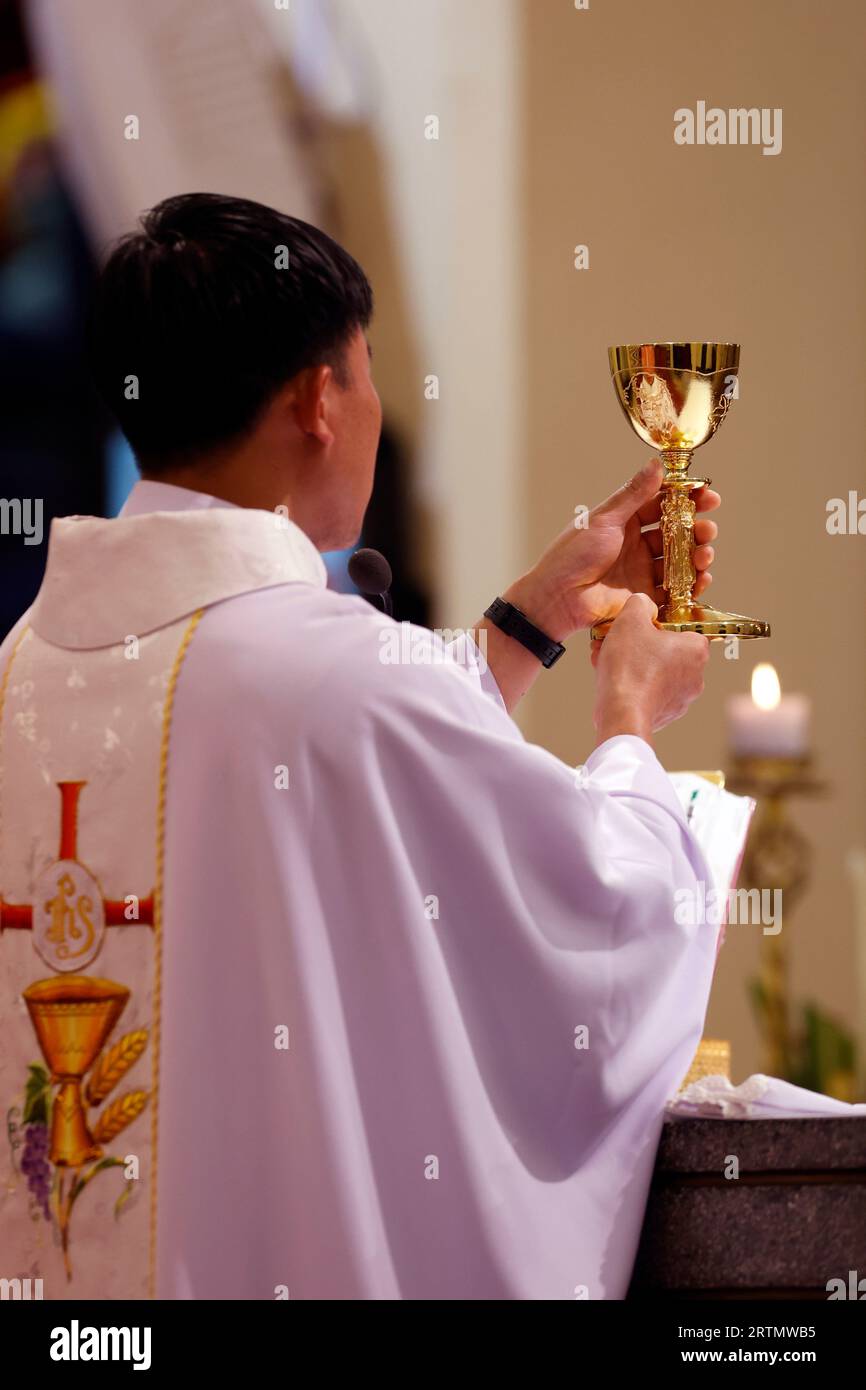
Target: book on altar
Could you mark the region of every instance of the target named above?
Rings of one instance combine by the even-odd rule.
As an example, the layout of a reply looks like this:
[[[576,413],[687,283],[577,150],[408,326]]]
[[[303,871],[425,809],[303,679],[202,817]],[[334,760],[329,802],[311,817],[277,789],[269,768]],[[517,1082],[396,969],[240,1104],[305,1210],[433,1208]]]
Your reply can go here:
[[[735,890],[745,850],[747,835],[756,804],[754,798],[734,794],[725,790],[723,773],[677,772],[669,774],[691,831],[703,852],[713,882],[706,889],[713,892],[713,899],[705,902],[707,917],[716,908],[720,926],[727,922],[730,893]]]

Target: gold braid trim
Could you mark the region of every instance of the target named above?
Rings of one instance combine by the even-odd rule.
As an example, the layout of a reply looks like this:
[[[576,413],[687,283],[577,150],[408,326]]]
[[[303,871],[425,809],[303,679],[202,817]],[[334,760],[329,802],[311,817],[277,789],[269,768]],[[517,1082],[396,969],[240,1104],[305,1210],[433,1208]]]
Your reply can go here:
[[[29,625],[25,624],[14,644],[7,663],[0,685],[0,774],[2,774],[2,741],[4,728],[3,719],[7,690],[11,669],[23,640],[30,630]],[[2,847],[2,815],[3,801],[2,794],[0,794],[0,847]],[[3,886],[0,882],[0,901],[2,901]],[[0,853],[0,872],[2,872],[2,853]]]
[[[159,1069],[161,1042],[162,926],[163,877],[164,873],[167,776],[171,726],[176,687],[182,666],[194,633],[205,610],[201,608],[191,617],[173,664],[164,706],[158,780],[156,862],[156,880],[154,890],[154,935],[155,939],[151,1063],[152,1070],[151,1104],[151,1153],[152,1175],[150,1190],[150,1234],[149,1297],[155,1298],[156,1276],[157,1185]]]

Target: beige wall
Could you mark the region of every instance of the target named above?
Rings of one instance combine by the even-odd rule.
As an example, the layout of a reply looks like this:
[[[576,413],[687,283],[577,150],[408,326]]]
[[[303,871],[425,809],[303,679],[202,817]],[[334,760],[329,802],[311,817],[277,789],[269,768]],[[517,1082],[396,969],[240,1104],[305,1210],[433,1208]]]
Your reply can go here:
[[[864,168],[866,6],[855,0],[819,6],[805,0],[734,0],[725,6],[657,0],[650,4],[592,0],[589,12],[576,11],[567,0],[523,0],[525,79],[524,283],[527,321],[525,352],[527,423],[524,489],[530,554],[571,518],[575,504],[595,501],[618,485],[646,456],[620,415],[608,377],[605,348],[613,342],[707,338],[742,342],[740,397],[718,437],[697,457],[724,494],[713,601],[773,621],[771,642],[742,645],[740,661],[726,661],[716,646],[702,704],[657,742],[668,768],[724,766],[724,699],[747,686],[755,660],[773,660],[788,691],[805,691],[815,700],[815,755],[831,793],[796,807],[798,823],[816,845],[812,889],[784,929],[793,960],[793,988],[855,1024],[854,912],[843,860],[848,847],[866,844],[864,596],[866,537],[829,537],[825,531],[826,499],[865,489],[864,458],[866,175]],[[545,680],[524,718],[527,731],[570,761],[582,762],[591,744],[591,682],[584,641],[574,639],[570,658]],[[678,147],[673,141],[673,112],[703,99],[710,106],[783,107],[783,150],[771,158],[755,147]],[[756,928],[730,928],[711,1003],[708,1032],[733,1039],[736,1078],[757,1068],[761,1059],[744,987],[759,954]],[[575,243],[590,246],[590,270],[571,268]]]

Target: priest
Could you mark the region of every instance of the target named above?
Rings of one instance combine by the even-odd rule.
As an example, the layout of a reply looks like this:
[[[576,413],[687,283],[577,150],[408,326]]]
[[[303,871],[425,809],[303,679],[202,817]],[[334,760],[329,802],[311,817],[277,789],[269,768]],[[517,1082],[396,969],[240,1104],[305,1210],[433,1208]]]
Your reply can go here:
[[[687,1069],[701,1032],[716,950],[716,929],[677,923],[674,895],[711,877],[651,743],[655,731],[682,714],[701,691],[708,642],[654,627],[660,570],[658,463],[648,465],[499,594],[469,633],[447,647],[435,633],[413,629],[410,661],[386,659],[396,624],[362,600],[329,591],[321,552],[353,544],[369,497],[381,415],[366,336],[373,300],[364,273],[346,252],[310,225],[244,200],[195,193],[166,200],[114,249],[99,278],[88,332],[93,375],[133,447],[143,475],[118,519],[73,517],[53,522],[44,586],[0,650],[0,973],[2,977],[0,1095],[11,1120],[0,1175],[3,1274],[42,1278],[45,1298],[621,1299],[629,1281],[664,1106]],[[577,771],[522,737],[510,712],[574,636],[605,616],[617,619],[586,672],[595,682],[595,746]],[[696,521],[698,593],[707,586],[716,526],[703,514]],[[706,514],[720,499],[704,488],[697,505]]]

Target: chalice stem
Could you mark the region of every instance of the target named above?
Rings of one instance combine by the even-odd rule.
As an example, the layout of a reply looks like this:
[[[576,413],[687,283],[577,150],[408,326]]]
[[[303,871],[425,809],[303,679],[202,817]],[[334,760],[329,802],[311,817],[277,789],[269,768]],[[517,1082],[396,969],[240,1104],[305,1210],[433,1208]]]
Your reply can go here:
[[[764,1052],[764,1066],[767,1075],[790,1079],[790,1046],[787,1002],[788,998],[787,967],[784,949],[779,938],[767,939],[763,974],[766,1005]]]
[[[682,451],[662,452],[661,456],[666,469],[661,484],[661,526],[663,545],[663,576],[662,585],[668,597],[661,616],[663,621],[677,621],[680,616],[690,616],[696,573],[694,562],[694,521],[696,506],[690,494],[704,481],[689,477],[688,471],[691,455]]]
[[[65,1171],[60,1168],[57,1195],[57,1212],[58,1226],[61,1238],[61,1245],[67,1282],[71,1282],[72,1272],[69,1245],[69,1225],[75,1180],[74,1175],[70,1184],[69,1195],[65,1193]]]

